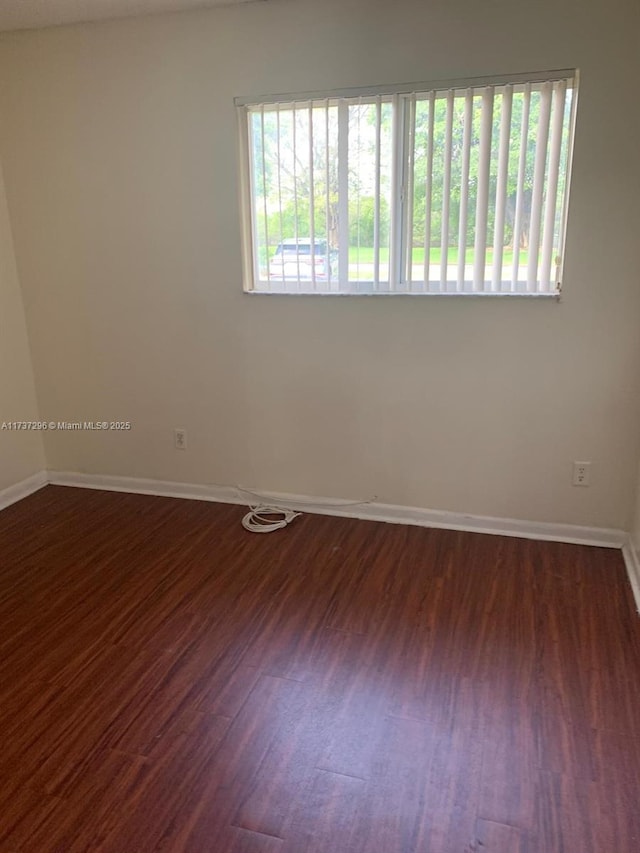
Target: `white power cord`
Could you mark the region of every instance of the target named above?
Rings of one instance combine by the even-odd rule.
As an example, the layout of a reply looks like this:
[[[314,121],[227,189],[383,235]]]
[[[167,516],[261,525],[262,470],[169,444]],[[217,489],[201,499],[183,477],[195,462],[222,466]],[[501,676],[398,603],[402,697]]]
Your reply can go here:
[[[303,513],[291,510],[264,504],[258,504],[260,505],[250,506],[249,512],[243,517],[242,522],[243,527],[250,532],[261,533],[268,533],[285,527]]]
[[[286,499],[295,504],[301,506],[306,506],[318,509],[329,508],[347,508],[359,506],[367,506],[377,501],[377,494],[369,499],[361,501],[337,501],[330,499],[306,500],[284,495],[281,500]],[[236,484],[235,488],[239,491],[254,498],[258,498],[261,502],[269,500],[274,502],[279,502],[280,498],[276,495],[261,494],[250,490]]]
[[[275,505],[278,500],[276,496],[261,495],[238,485],[237,490],[260,500],[260,503],[250,504],[248,513],[243,517],[242,522],[243,527],[250,532],[263,533],[269,533],[285,527],[302,514],[302,512]],[[292,502],[302,507],[308,507],[318,510],[333,508],[346,508],[369,505],[377,500],[377,495],[372,498],[364,501],[347,502],[300,500],[295,498]],[[262,502],[272,500],[273,503]]]

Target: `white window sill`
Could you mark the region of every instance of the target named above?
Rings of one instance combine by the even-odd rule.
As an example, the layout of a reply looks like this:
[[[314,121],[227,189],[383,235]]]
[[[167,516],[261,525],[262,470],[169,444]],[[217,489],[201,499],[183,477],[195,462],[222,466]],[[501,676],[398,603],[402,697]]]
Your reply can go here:
[[[464,292],[406,291],[359,290],[347,291],[297,290],[279,290],[251,289],[243,292],[248,295],[305,297],[309,296],[322,297],[406,297],[421,298],[426,297],[475,299],[473,298],[490,299],[498,298],[548,300],[561,301],[561,292],[474,292],[468,291]]]

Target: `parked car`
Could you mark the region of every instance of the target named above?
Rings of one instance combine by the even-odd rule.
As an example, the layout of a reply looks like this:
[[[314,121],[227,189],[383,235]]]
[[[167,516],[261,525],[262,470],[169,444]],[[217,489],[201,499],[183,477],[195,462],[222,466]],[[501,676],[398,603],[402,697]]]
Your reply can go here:
[[[270,277],[282,280],[312,280],[312,242],[309,237],[285,239],[277,246],[276,250],[269,263],[269,269]],[[326,240],[314,240],[313,266],[315,266],[315,279],[323,281],[336,277],[337,269],[336,259],[338,254],[333,250],[328,249]]]

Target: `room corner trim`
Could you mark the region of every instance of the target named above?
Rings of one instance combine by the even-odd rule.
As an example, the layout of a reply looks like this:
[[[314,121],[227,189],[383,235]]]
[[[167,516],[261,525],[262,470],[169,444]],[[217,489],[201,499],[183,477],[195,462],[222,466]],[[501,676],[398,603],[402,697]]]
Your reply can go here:
[[[397,505],[377,503],[344,506],[336,499],[268,492],[261,494],[265,500],[299,509],[304,512],[396,523],[534,539],[621,549],[629,538],[623,530],[480,516]],[[250,499],[248,494],[235,487],[181,483],[119,476],[50,471],[48,477],[50,484],[76,487],[228,503],[246,506]]]
[[[41,471],[29,477],[0,491],[0,511],[16,502],[21,500],[45,486],[49,481],[47,472]]]
[[[627,572],[634,596],[637,610],[640,614],[640,556],[630,537],[623,547],[623,555]]]

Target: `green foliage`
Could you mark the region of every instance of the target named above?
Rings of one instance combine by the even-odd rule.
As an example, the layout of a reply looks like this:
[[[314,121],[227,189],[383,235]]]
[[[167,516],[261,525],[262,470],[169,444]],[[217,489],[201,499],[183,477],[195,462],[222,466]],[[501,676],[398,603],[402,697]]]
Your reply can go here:
[[[270,246],[282,239],[310,235],[310,191],[314,191],[314,235],[328,238],[330,246],[338,248],[338,158],[337,107],[331,106],[328,115],[323,107],[313,110],[311,118],[307,108],[277,112],[254,113],[251,126],[254,155],[253,181],[258,231],[261,244],[266,240],[265,223]],[[432,246],[440,246],[445,182],[447,134],[447,101],[438,97],[433,118],[433,165],[429,183],[427,171],[429,104],[425,99],[416,102],[413,159],[414,167],[412,243],[417,247],[424,246],[428,191],[432,200],[430,240]],[[369,104],[349,108],[349,236],[351,245],[373,246],[375,205],[372,182],[375,159],[375,108]],[[472,248],[474,241],[477,198],[482,97],[474,95],[470,133],[471,143],[467,186],[463,188],[465,95],[457,92],[453,102],[449,196],[448,246],[458,246],[462,203],[467,198],[467,219],[463,244]],[[523,129],[524,95],[516,92],[513,97],[510,130],[510,147],[506,189],[505,244],[512,247],[522,137],[524,129],[524,188],[520,232],[515,236],[520,246],[526,248],[529,229],[534,166],[540,111],[540,93],[532,92],[528,122]],[[495,95],[491,144],[489,198],[495,199],[498,176],[498,153],[504,96]],[[388,174],[393,118],[389,104],[382,108],[383,180],[389,182]],[[388,185],[381,193],[380,212],[381,246],[389,246],[390,211]],[[493,245],[494,205],[489,201],[487,244]],[[563,150],[566,159],[568,121],[565,124]],[[325,123],[329,118],[329,135]]]
[[[349,231],[350,245],[372,247],[374,243],[375,225],[375,199],[372,195],[350,201],[349,210]],[[389,207],[386,199],[382,197],[380,201],[380,224],[379,228],[380,238],[380,246],[386,248],[389,244],[389,228],[390,224]]]
[[[451,145],[451,164],[449,206],[449,245],[457,245],[458,241],[463,185],[464,120],[465,98],[457,96],[454,100]],[[413,241],[417,246],[424,241],[427,179],[428,106],[427,102],[418,102],[416,111],[414,217]],[[431,233],[431,242],[439,245],[442,229],[441,216],[445,178],[446,119],[447,105],[445,100],[438,99],[434,115],[432,191],[433,211]],[[507,242],[511,243],[516,199],[524,98],[521,93],[513,96],[511,124],[511,140],[507,183],[506,234]],[[467,193],[468,202],[465,246],[472,246],[474,240],[477,197],[480,133],[481,98],[474,96],[470,136],[471,144]],[[520,241],[524,243],[529,224],[533,170],[540,105],[539,93],[533,93],[528,124],[526,130],[526,153],[524,179],[524,205]],[[502,96],[498,94],[494,105],[490,167],[489,198],[495,198],[497,183],[498,149],[502,116]],[[494,209],[490,203],[488,222],[488,242],[493,243]]]

